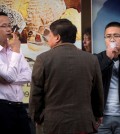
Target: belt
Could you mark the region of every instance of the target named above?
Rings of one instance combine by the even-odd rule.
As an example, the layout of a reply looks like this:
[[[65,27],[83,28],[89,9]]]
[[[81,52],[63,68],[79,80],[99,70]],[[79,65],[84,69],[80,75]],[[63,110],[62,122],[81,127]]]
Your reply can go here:
[[[23,105],[23,103],[21,102],[15,102],[6,100],[0,99],[0,104],[5,104],[17,106]]]

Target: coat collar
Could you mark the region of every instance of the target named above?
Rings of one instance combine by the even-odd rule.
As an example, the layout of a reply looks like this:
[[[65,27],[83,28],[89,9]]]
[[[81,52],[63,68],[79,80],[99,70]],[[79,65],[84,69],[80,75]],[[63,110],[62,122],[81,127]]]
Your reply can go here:
[[[53,49],[57,47],[63,46],[67,46],[76,47],[74,44],[66,42],[67,43],[64,43],[58,44],[51,48]]]

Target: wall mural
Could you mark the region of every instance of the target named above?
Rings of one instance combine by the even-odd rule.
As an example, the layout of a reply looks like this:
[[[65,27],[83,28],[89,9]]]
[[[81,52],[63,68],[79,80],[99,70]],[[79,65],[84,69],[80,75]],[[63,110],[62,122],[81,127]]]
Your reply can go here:
[[[17,28],[19,33],[19,37],[21,41],[21,49],[25,56],[31,67],[32,68],[37,55],[50,49],[47,43],[47,40],[49,32],[49,25],[54,21],[61,18],[66,18],[70,20],[76,26],[78,30],[75,45],[79,48],[81,48],[81,0],[32,0],[0,0],[0,11],[3,11],[8,14],[9,17],[11,21],[13,28]],[[24,93],[25,96],[23,101],[24,103],[28,103],[29,97],[29,93],[30,85],[29,83],[23,87]]]

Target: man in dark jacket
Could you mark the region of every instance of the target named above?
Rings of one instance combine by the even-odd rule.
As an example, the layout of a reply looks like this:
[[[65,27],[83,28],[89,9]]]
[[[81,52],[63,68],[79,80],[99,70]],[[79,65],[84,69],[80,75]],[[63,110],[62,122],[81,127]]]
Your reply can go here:
[[[105,27],[104,38],[105,36],[106,51],[102,52],[98,54],[97,55],[100,65],[102,73],[103,82],[104,92],[105,107],[104,111],[103,122],[100,126],[99,129],[98,134],[120,134],[120,65],[119,67],[120,61],[120,56],[119,58],[120,52],[120,23],[116,22],[111,22]]]
[[[81,134],[82,131],[86,134],[94,131],[95,117],[98,117],[99,120],[101,120],[103,112],[103,93],[102,80],[101,73],[98,60],[97,60],[96,56],[78,49],[73,43],[75,42],[77,29],[69,20],[65,19],[61,19],[52,23],[50,27],[50,33],[48,43],[52,49],[42,54],[40,54],[37,58],[33,69],[32,80],[30,98],[30,114],[33,120],[38,124],[40,124],[44,121],[44,134]],[[44,115],[44,119],[43,118]]]

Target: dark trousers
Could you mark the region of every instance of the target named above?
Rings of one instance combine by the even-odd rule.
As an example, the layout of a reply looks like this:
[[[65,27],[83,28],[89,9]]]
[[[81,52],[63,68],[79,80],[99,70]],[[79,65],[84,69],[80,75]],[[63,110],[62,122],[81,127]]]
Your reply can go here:
[[[82,132],[79,132],[75,133],[68,133],[71,134],[88,134],[90,133]],[[52,134],[56,134],[54,133],[49,133]],[[62,133],[65,134],[69,134],[67,133]],[[57,134],[58,134],[58,133],[57,132]],[[61,134],[61,133],[60,132],[60,134]]]
[[[25,108],[24,109],[24,105],[21,103],[16,103],[12,102],[14,103],[8,101],[0,100],[0,133],[2,132],[4,134],[31,134],[30,129],[28,117],[28,115]]]

